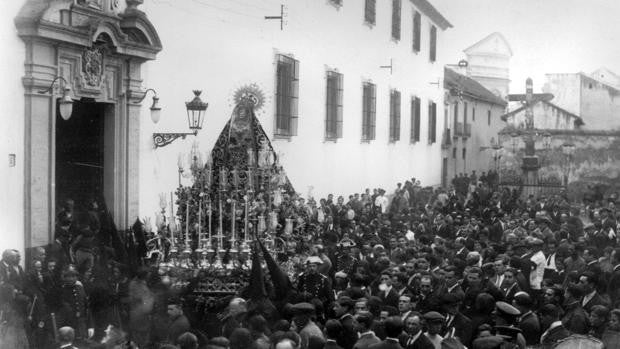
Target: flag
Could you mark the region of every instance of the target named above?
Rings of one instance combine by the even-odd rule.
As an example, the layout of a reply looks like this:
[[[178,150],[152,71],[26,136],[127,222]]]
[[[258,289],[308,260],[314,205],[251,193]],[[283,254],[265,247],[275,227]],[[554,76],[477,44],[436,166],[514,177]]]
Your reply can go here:
[[[264,246],[259,239],[257,239],[259,246],[260,246],[269,271],[275,292],[275,300],[282,300],[286,299],[290,296],[290,292],[293,288],[292,282],[290,280],[288,276],[285,272],[281,270],[279,266]]]

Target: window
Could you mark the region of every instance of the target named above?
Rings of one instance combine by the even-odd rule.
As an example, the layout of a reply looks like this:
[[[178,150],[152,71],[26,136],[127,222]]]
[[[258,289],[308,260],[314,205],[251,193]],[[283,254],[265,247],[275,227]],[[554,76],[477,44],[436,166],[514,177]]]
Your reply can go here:
[[[288,137],[297,135],[298,107],[298,93],[299,71],[299,62],[293,58],[283,55],[277,55],[277,68],[276,105],[276,123],[275,136],[281,136]]]
[[[400,92],[396,90],[392,90],[390,94],[390,108],[389,131],[389,142],[397,142],[400,138],[400,113],[401,97]]]
[[[337,72],[331,71],[327,71],[326,92],[326,139],[336,139],[342,137],[342,109],[343,87],[343,75]]]
[[[436,43],[437,31],[435,26],[431,26],[430,33],[430,61],[435,63],[436,59]]]
[[[463,109],[464,113],[463,120],[463,124],[467,124],[468,118],[468,103],[466,102],[464,102],[464,106]]]
[[[421,43],[421,16],[419,12],[415,11],[413,19],[413,50],[414,52],[418,52],[420,51]]]
[[[474,105],[472,108],[472,122],[475,122],[476,118],[476,110]]]
[[[416,97],[412,97],[411,102],[411,127],[410,142],[413,143],[420,141],[420,132],[421,102],[420,98]]]
[[[365,21],[370,24],[375,24],[376,18],[376,0],[365,0]]]
[[[331,0],[329,1],[335,5],[340,6],[342,6],[342,1],[344,0]]]
[[[462,151],[462,159],[465,160],[466,158],[466,148],[463,148]]]
[[[375,140],[375,126],[376,104],[376,86],[371,83],[363,83],[363,105],[362,112],[363,110],[362,121],[362,140],[366,141]]]
[[[401,0],[392,0],[392,34],[392,38],[396,40],[400,40],[401,28]]]
[[[487,112],[488,124],[490,127],[491,123],[491,110],[489,110]]]
[[[457,152],[457,148],[455,146],[452,150],[452,158],[455,159],[456,159],[457,155],[456,156]]]
[[[436,119],[437,121],[436,114],[436,103],[430,101],[428,107],[429,125],[428,144],[432,144],[436,142]]]

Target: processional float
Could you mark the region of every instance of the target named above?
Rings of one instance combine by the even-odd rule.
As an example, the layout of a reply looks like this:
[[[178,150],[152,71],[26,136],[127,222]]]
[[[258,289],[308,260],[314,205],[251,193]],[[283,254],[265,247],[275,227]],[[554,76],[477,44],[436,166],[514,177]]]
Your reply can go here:
[[[170,216],[166,219],[167,196],[160,197],[160,207],[162,211],[158,218],[158,227],[168,233],[169,248],[165,256],[164,267],[197,272],[202,275],[197,292],[217,294],[233,294],[246,284],[251,267],[250,246],[258,237],[269,251],[276,254],[276,229],[279,223],[279,208],[285,192],[293,192],[284,170],[267,136],[254,113],[263,105],[263,94],[254,84],[239,89],[235,94],[235,105],[230,119],[222,131],[211,152],[204,157],[194,142],[187,161],[192,184],[187,186],[180,185],[176,191],[176,200],[170,196]],[[186,171],[184,157],[179,155],[179,176]],[[284,232],[293,230],[293,220],[285,217]],[[178,211],[174,212],[174,201]]]

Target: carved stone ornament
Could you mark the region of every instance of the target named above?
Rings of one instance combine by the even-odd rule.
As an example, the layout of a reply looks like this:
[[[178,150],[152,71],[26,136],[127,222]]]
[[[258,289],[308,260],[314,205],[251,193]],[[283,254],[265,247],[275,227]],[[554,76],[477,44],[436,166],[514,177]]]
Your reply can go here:
[[[93,47],[88,49],[84,51],[82,58],[82,70],[84,79],[87,85],[92,87],[96,87],[100,86],[102,80],[103,72],[103,50],[97,47]]]

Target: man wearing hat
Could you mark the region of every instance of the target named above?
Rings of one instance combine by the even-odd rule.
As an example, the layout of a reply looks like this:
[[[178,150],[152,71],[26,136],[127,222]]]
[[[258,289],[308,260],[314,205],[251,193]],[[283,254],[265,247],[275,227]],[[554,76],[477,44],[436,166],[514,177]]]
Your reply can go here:
[[[86,293],[82,284],[78,282],[78,273],[76,269],[73,265],[68,265],[62,272],[62,279],[63,283],[59,290],[58,299],[60,303],[60,308],[58,311],[58,326],[69,326],[75,329],[77,338],[82,339],[90,338],[94,333],[94,325],[90,316],[90,310]]]
[[[469,347],[471,343],[473,333],[472,322],[470,319],[459,311],[460,299],[455,294],[444,294],[441,299],[443,310],[445,314],[445,321],[444,321],[441,333],[443,337],[456,337],[460,340],[462,344]]]
[[[355,321],[352,315],[354,311],[355,302],[349,296],[341,296],[334,303],[333,309],[334,313],[342,325],[341,335],[337,338],[338,345],[345,349],[351,349],[357,340],[358,339]]]
[[[521,330],[528,346],[534,345],[538,344],[541,331],[539,317],[532,310],[533,301],[528,293],[522,291],[516,293],[513,300],[512,305],[518,309],[522,314],[518,321],[518,326]]]
[[[424,318],[427,324],[427,331],[425,334],[428,339],[433,343],[435,349],[441,349],[441,345],[443,338],[440,334],[443,325],[445,320],[444,316],[439,313],[434,311],[431,311],[424,314]]]
[[[499,300],[496,304],[496,308],[493,314],[493,318],[495,322],[496,326],[512,327],[514,328],[521,313],[518,309],[511,305],[507,303]],[[526,341],[524,337],[519,330],[516,337],[517,337],[516,343],[518,344],[520,348],[526,348]]]
[[[301,302],[292,306],[293,317],[292,321],[296,330],[299,334],[301,338],[301,348],[307,348],[309,338],[313,336],[318,337],[325,340],[323,333],[317,325],[312,321],[312,317],[315,313],[315,306],[306,302]]]
[[[333,294],[331,290],[331,285],[329,280],[325,275],[318,273],[318,266],[323,263],[320,258],[316,256],[309,256],[306,261],[306,271],[299,275],[298,284],[298,291],[302,293],[308,293],[313,298],[317,298],[326,304],[333,300]]]

